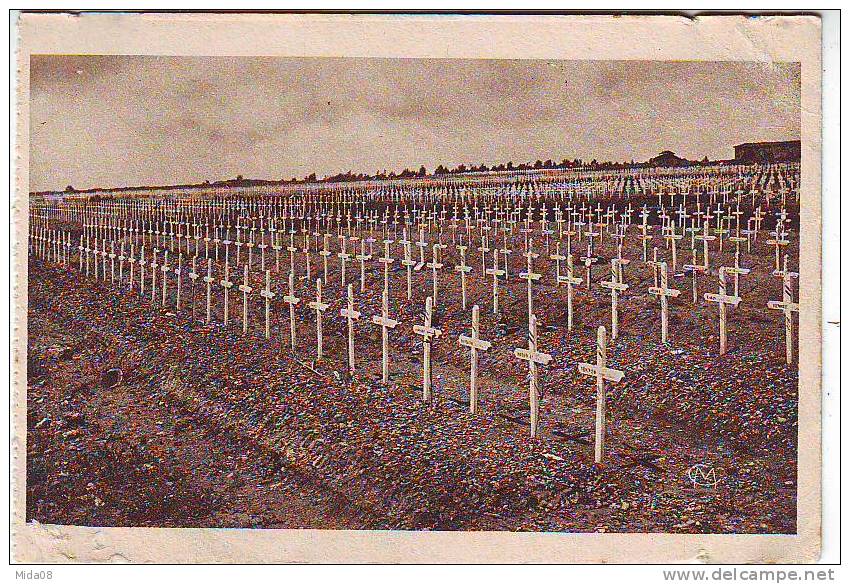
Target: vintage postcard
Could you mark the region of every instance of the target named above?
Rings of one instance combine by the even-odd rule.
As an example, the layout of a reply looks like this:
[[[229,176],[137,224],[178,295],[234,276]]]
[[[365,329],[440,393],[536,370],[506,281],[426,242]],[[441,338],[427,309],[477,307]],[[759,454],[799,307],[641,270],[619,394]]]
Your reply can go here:
[[[820,209],[820,23],[817,17],[250,15],[23,14],[18,24],[18,174],[14,197],[13,558],[25,562],[804,562],[816,560],[820,549],[821,244]]]

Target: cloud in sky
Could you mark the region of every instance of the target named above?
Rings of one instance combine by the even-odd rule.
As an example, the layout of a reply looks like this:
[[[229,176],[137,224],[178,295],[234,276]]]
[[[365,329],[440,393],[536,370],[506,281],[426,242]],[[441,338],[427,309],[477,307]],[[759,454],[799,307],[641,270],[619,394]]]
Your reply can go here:
[[[727,62],[570,61],[102,56],[50,56],[30,57],[30,190],[180,183],[231,178],[239,174],[253,178],[282,179],[316,172],[319,176],[347,171],[370,172],[425,166],[533,161],[537,159],[644,160],[667,148],[687,158],[732,158],[732,145],[749,141],[800,139],[800,73],[799,64]]]

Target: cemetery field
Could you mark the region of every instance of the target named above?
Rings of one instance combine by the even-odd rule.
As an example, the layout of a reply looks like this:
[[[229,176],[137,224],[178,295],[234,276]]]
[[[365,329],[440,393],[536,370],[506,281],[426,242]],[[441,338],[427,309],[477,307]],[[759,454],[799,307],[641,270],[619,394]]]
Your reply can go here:
[[[393,237],[366,221],[343,250],[335,235],[330,243],[307,232],[302,246],[287,236],[279,250],[263,249],[262,270],[257,249],[204,254],[204,240],[173,239],[148,246],[180,257],[182,272],[162,271],[165,282],[130,283],[127,266],[94,251],[93,270],[82,242],[84,223],[64,218],[50,224],[70,241],[35,243],[30,255],[28,296],[27,519],[47,523],[104,526],[216,527],[706,533],[792,533],[796,532],[797,448],[797,343],[787,363],[784,314],[767,303],[783,300],[783,277],[766,227],[745,244],[711,240],[707,258],[697,229],[672,241],[659,222],[623,224],[622,238],[607,220],[592,244],[580,235],[557,237],[527,223],[488,241],[498,259],[476,237],[466,240],[447,228],[410,229],[408,252],[402,253],[400,228]],[[579,372],[579,363],[597,364],[598,326],[606,327],[606,366],[623,377],[607,380],[603,457],[598,456],[598,378]],[[725,305],[726,350],[720,354],[719,305],[703,296],[717,292],[720,267],[729,268],[724,296],[739,297],[737,305]],[[477,352],[475,412],[470,412],[470,349],[460,335],[491,343]],[[662,300],[649,289],[668,290],[667,339],[662,343]],[[794,231],[784,271],[798,265],[798,234]],[[612,292],[603,282],[616,284],[617,338],[612,338]],[[136,236],[119,234],[109,240],[127,248]],[[474,305],[479,307],[478,337],[470,332]],[[322,316],[322,359],[318,358],[317,319]],[[530,401],[529,379],[537,379],[539,399]],[[567,245],[573,255],[572,284],[568,280]],[[385,330],[388,380],[382,381]],[[691,264],[708,268],[696,274],[696,303]],[[535,373],[516,348],[533,355]],[[588,279],[582,256],[595,259]],[[194,255],[196,279],[185,278]],[[529,333],[532,312],[537,334]]]

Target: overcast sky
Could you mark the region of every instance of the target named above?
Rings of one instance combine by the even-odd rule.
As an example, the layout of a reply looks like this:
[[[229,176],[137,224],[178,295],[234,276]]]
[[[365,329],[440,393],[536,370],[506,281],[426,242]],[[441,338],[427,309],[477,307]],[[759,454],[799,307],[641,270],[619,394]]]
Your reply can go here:
[[[205,58],[117,56],[33,56],[31,62],[31,114],[30,190],[185,183],[236,177],[276,179],[350,171],[371,173],[424,166],[514,162],[570,158],[643,161],[667,148],[688,159],[732,158],[734,143],[800,138],[800,77],[798,64],[364,59],[292,58]]]

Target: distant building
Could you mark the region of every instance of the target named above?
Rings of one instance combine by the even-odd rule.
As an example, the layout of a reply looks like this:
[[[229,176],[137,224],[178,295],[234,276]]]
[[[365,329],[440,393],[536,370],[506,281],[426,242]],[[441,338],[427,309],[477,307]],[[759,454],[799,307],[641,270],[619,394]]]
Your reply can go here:
[[[669,150],[665,150],[649,160],[647,165],[658,167],[667,167],[686,166],[692,164],[690,161],[679,157]]]
[[[800,140],[790,141],[766,142],[746,143],[734,146],[735,154],[735,162],[743,164],[753,164],[758,163],[765,164],[787,162],[799,162],[801,158],[801,144]]]

